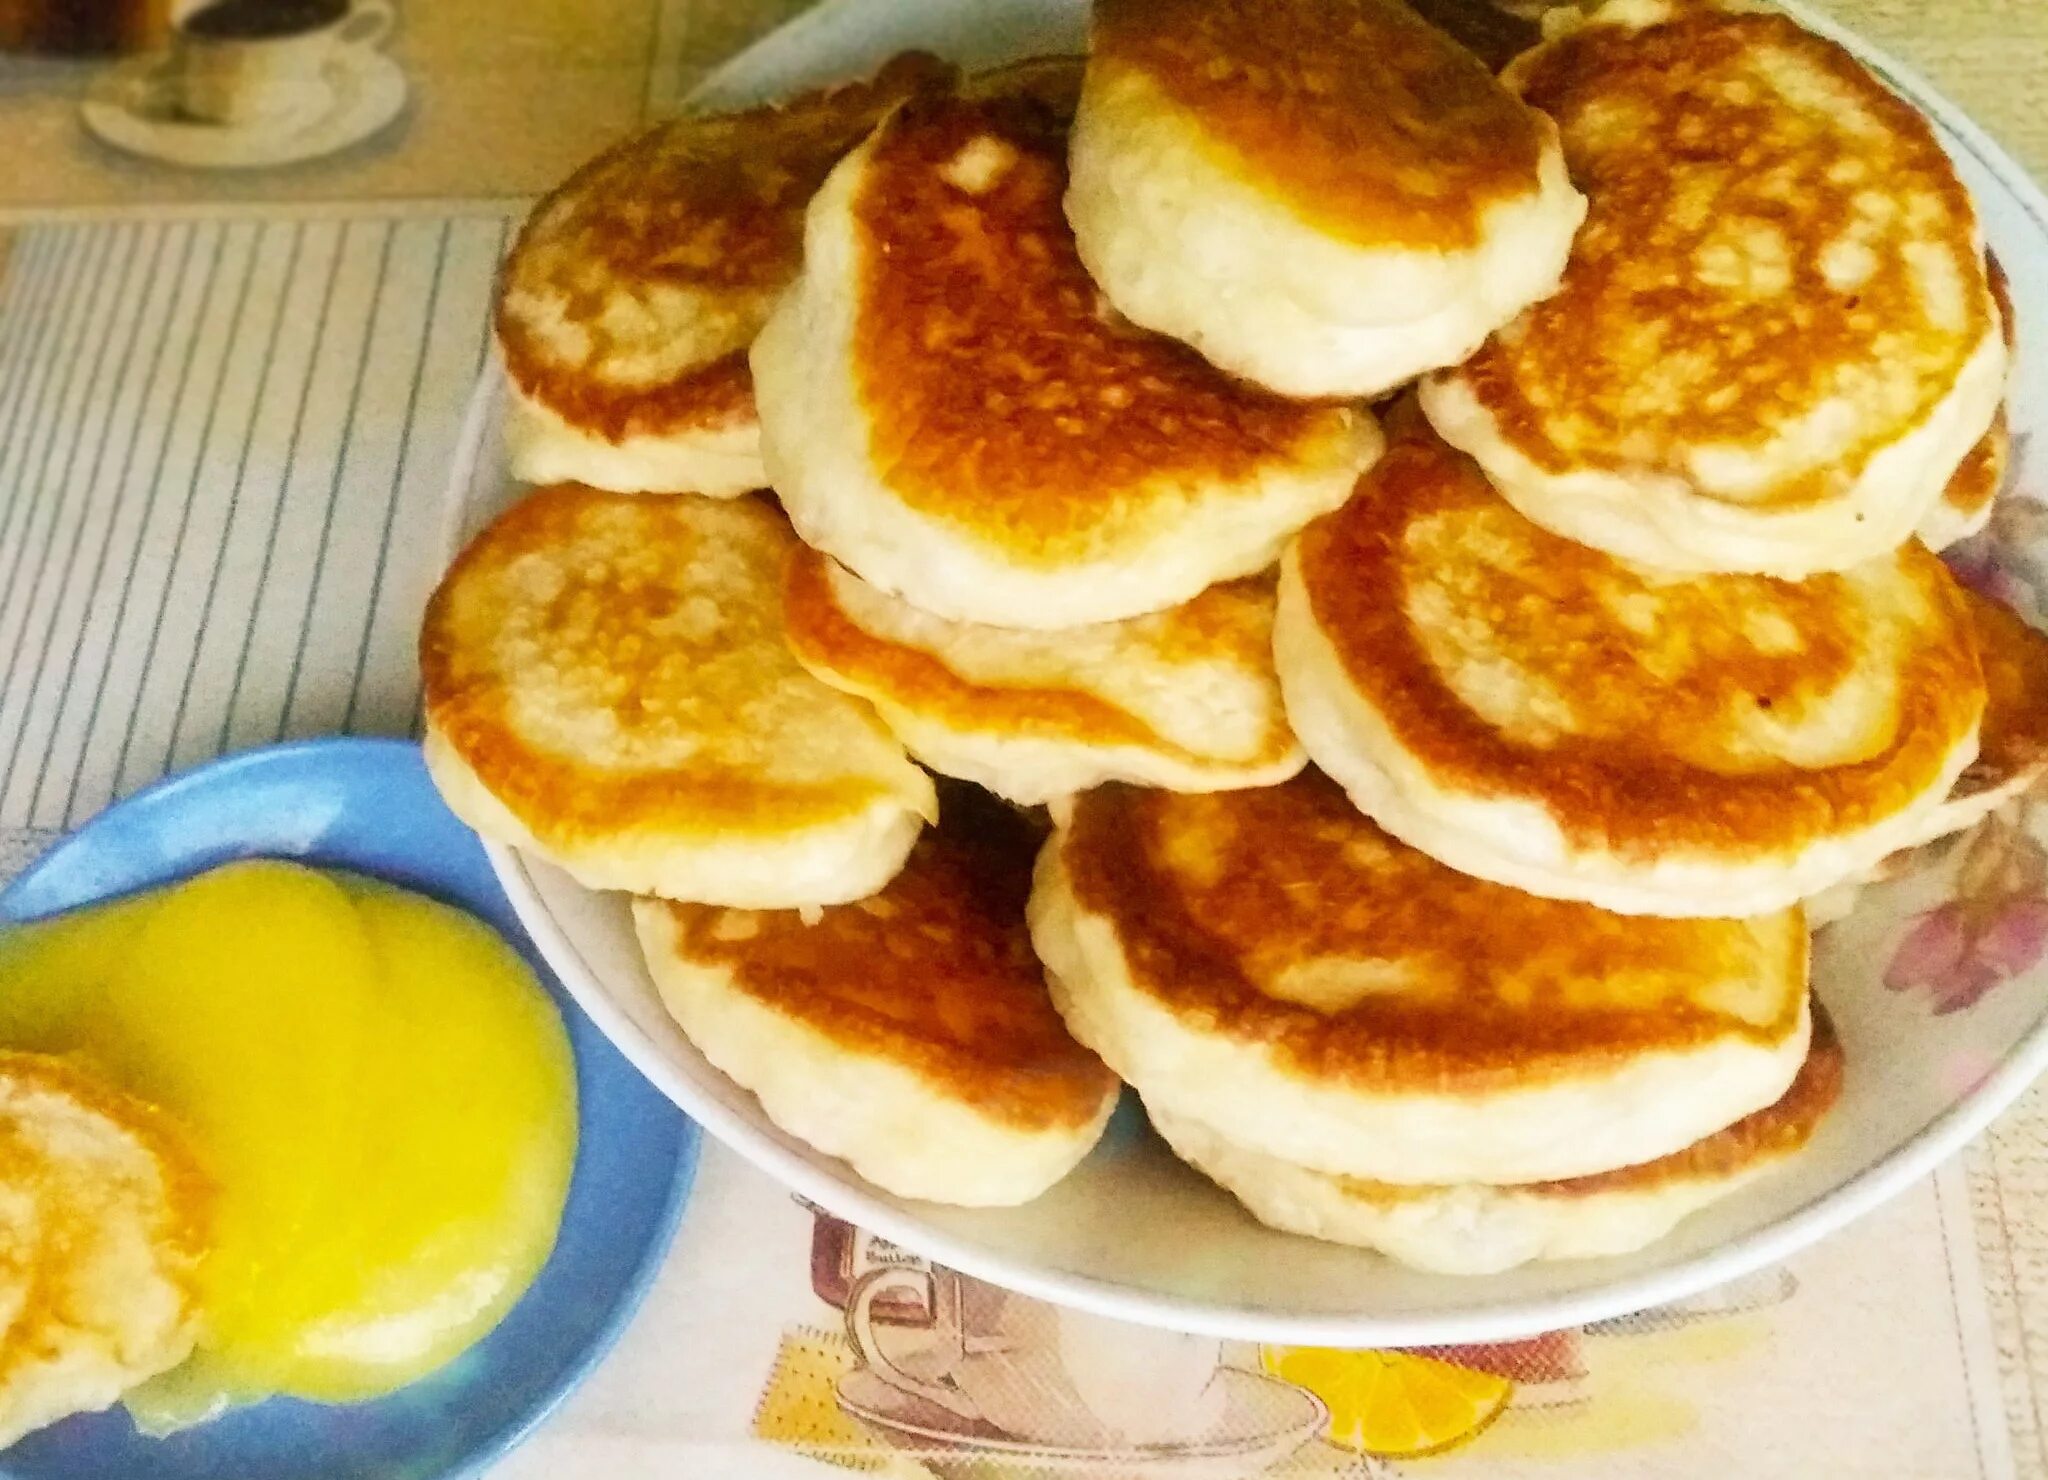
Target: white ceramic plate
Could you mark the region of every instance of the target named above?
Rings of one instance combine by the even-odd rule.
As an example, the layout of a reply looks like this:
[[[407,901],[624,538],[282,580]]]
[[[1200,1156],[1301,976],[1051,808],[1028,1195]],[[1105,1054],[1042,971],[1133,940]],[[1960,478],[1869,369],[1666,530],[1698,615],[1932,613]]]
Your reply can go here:
[[[1076,1173],[1031,1206],[1005,1210],[960,1210],[894,1198],[774,1128],[751,1097],[710,1067],[668,1018],[640,961],[624,897],[588,892],[554,868],[501,847],[490,850],[508,894],[558,974],[630,1059],[709,1130],[806,1198],[880,1235],[975,1277],[1122,1319],[1246,1339],[1359,1346],[1492,1341],[1598,1320],[1692,1294],[1784,1257],[1899,1193],[1978,1132],[2048,1065],[2048,971],[2038,961],[2048,930],[2048,824],[2018,808],[1962,840],[1934,850],[1901,880],[1868,892],[1858,912],[1820,937],[1814,977],[1844,1042],[1848,1066],[1842,1104],[1792,1167],[1688,1221],[1655,1247],[1625,1258],[1538,1265],[1483,1279],[1425,1275],[1359,1251],[1267,1231],[1167,1153],[1128,1102],[1100,1146]],[[975,64],[1081,43],[1083,9],[1070,0],[830,0],[721,70],[699,96],[722,106],[864,71],[901,46],[921,45]],[[2048,283],[2048,201],[1986,136],[1915,77],[1833,31],[1932,116],[1977,198],[1989,240],[2011,274],[2023,336],[2013,413],[2022,439],[2048,425],[2048,328]],[[2028,478],[2048,498],[2048,467],[2028,470],[2025,444],[1993,529],[1957,559],[2039,619],[2048,584],[2048,505],[2026,498]],[[472,403],[456,473],[456,534],[517,494],[500,461],[495,370]]]

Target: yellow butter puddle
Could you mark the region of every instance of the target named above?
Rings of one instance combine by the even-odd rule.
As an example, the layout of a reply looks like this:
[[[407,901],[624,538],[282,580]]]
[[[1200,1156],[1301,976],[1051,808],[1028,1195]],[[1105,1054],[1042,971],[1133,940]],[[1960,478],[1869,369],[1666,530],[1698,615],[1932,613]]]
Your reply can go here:
[[[126,1399],[142,1426],[163,1432],[272,1393],[348,1402],[389,1392],[445,1364],[491,1329],[530,1284],[552,1247],[575,1156],[577,1086],[562,1020],[529,968],[492,930],[459,910],[375,881],[274,860],[226,865],[173,887],[0,933],[0,1046],[76,1055],[179,1121],[217,1184],[213,1238],[201,1271],[202,1340],[192,1359]]]

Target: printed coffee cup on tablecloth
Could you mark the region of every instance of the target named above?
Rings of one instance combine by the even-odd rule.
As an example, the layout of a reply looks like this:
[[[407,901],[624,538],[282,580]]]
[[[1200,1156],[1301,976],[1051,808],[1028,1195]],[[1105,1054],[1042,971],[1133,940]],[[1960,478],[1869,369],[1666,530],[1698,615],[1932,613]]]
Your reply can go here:
[[[193,119],[229,126],[250,126],[314,112],[331,96],[328,69],[351,49],[371,48],[390,32],[394,12],[381,0],[214,0],[184,15],[176,25],[170,70],[181,111]]]
[[[1042,1302],[940,1269],[888,1266],[869,1270],[853,1283],[847,1306],[848,1334],[864,1363],[884,1382],[971,1421],[986,1423],[1013,1439],[1047,1445],[1108,1450],[1200,1441],[1221,1421],[1228,1394],[1215,1380],[1222,1361],[1219,1341],[1129,1325]],[[878,1322],[875,1308],[886,1296],[913,1293],[920,1315]]]

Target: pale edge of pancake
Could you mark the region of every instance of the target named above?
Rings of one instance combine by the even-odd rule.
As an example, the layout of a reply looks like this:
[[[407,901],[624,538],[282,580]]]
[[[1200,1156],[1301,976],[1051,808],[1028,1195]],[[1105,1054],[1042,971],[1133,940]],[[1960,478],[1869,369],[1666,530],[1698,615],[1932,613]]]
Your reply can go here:
[[[611,492],[695,493],[706,497],[734,497],[766,486],[757,422],[751,416],[717,425],[688,427],[666,435],[632,434],[616,442],[573,425],[551,407],[528,395],[506,374],[505,448],[511,472],[519,480],[538,485],[572,481]]]
[[[1061,854],[1066,835],[1061,832],[1041,852],[1029,907],[1033,944],[1046,968],[1055,1004],[1074,1036],[1154,1106],[1213,1127],[1239,1145],[1315,1170],[1398,1184],[1521,1183],[1582,1176],[1648,1161],[1676,1151],[1781,1098],[1806,1057],[1810,1033],[1803,925],[1794,952],[1801,967],[1783,986],[1799,1003],[1792,1030],[1776,1045],[1730,1039],[1688,1051],[1661,1050],[1588,1065],[1584,1073],[1490,1094],[1434,1093],[1400,1086],[1383,1092],[1311,1082],[1266,1048],[1186,1024],[1133,981],[1114,920],[1088,913],[1075,898]]]
[[[764,462],[771,484],[800,536],[872,584],[940,617],[1025,629],[1057,629],[1141,615],[1182,603],[1213,583],[1264,570],[1305,522],[1338,506],[1385,445],[1376,423],[1364,408],[1355,409],[1351,439],[1332,438],[1328,455],[1316,464],[1274,463],[1255,478],[1253,488],[1197,495],[1189,504],[1161,497],[1158,515],[1121,549],[1048,568],[1031,550],[1009,551],[905,505],[872,464],[868,415],[859,403],[853,349],[860,253],[851,210],[873,150],[872,138],[837,166],[807,210],[804,272],[778,305],[750,350]]]
[[[1972,828],[2028,790],[2048,767],[2038,763],[2021,769],[1997,784],[1959,797],[1951,796],[1927,813],[1921,827],[1900,848],[1904,852]],[[1854,911],[1866,886],[1893,877],[1898,853],[1893,853],[1852,878],[1844,880],[1808,898],[1803,905],[1811,928],[1817,929],[1839,922]]]
[[[1096,62],[1090,63],[1074,128],[1066,211],[1086,266],[1117,308],[1134,322],[1184,340],[1220,367],[1290,396],[1377,395],[1428,371],[1463,362],[1496,329],[1557,289],[1587,202],[1570,184],[1554,124],[1542,119],[1545,138],[1535,190],[1487,206],[1476,247],[1460,251],[1392,246],[1372,248],[1330,237],[1279,200],[1221,166],[1201,124],[1139,70]]]
[[[1997,500],[1995,495],[1976,510],[1966,514],[1955,511],[1945,499],[1937,500],[1916,527],[1915,536],[1932,551],[1940,552],[1980,533],[1989,525]]]
[[[1442,1274],[1471,1276],[1497,1273],[1529,1262],[1614,1256],[1636,1251],[1667,1235],[1682,1219],[1767,1175],[1798,1153],[1794,1148],[1763,1156],[1732,1172],[1677,1178],[1647,1186],[1558,1195],[1530,1187],[1466,1184],[1425,1189],[1384,1201],[1354,1195],[1329,1176],[1233,1144],[1197,1121],[1148,1107],[1153,1125],[1177,1156],[1237,1198],[1259,1221],[1278,1230],[1376,1250],[1411,1267]]]
[[[430,718],[421,743],[429,774],[452,813],[481,835],[530,853],[563,869],[584,886],[736,908],[774,909],[834,905],[866,897],[882,888],[902,867],[936,802],[927,798],[922,809],[899,795],[886,794],[841,821],[784,834],[734,833],[675,836],[623,824],[620,830],[571,852],[549,845],[502,803]]]
[[[1112,1084],[1094,1118],[1078,1126],[1033,1131],[1003,1124],[936,1090],[914,1072],[884,1059],[855,1052],[735,987],[727,969],[687,959],[679,950],[675,924],[659,901],[635,900],[634,915],[639,941],[662,1000],[684,1033],[714,1067],[755,1096],[770,1120],[788,1135],[848,1163],[861,1177],[898,1196],[962,1206],[1009,1206],[1033,1199],[1071,1171],[1096,1144],[1116,1103],[1118,1087]]]
[[[1275,624],[1275,657],[1290,721],[1314,763],[1343,786],[1357,807],[1393,836],[1457,871],[1544,897],[1585,902],[1616,913],[1686,917],[1735,917],[1767,914],[1863,874],[1889,854],[1924,838],[1931,819],[1978,751],[1977,727],[1973,725],[1926,788],[1889,817],[1868,829],[1814,840],[1794,855],[1772,851],[1755,856],[1666,853],[1646,863],[1575,847],[1544,807],[1532,800],[1490,797],[1447,789],[1398,742],[1376,710],[1360,696],[1311,610],[1292,551],[1282,567]]]

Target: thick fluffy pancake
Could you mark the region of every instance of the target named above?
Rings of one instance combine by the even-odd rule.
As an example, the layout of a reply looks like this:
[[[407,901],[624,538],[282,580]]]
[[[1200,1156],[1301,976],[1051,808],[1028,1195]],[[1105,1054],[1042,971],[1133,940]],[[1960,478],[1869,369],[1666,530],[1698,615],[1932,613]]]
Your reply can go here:
[[[1916,835],[1975,753],[1984,690],[1963,595],[1937,559],[1914,543],[1845,571],[1794,583],[1761,576],[1654,573],[1546,532],[1501,499],[1475,465],[1403,407],[1394,445],[1346,507],[1305,530],[1282,568],[1275,652],[1290,719],[1308,754],[1387,830],[1458,869],[1529,891],[1631,913],[1740,916],[1782,907],[1863,871]]]
[[[1272,784],[1297,773],[1306,760],[1285,720],[1272,660],[1273,581],[1269,575],[1220,584],[1165,612],[1049,634],[950,621],[929,615],[863,582],[828,558],[806,548],[793,557],[786,587],[786,617],[792,649],[808,670],[830,685],[869,701],[915,757],[938,772],[978,783],[1015,803],[1034,806],[1113,779],[1194,791]]]
[[[0,1446],[69,1414],[106,1408],[129,1388],[185,1359],[197,1328],[196,1268],[205,1250],[210,1190],[193,1159],[156,1111],[57,1058],[0,1052]]]
[[[1118,323],[1081,266],[1059,206],[1065,184],[1064,133],[1056,109],[1030,98],[912,100],[834,171],[808,212],[804,272],[757,340],[752,355],[769,476],[802,537],[871,583],[939,617],[1021,628],[1061,628],[1140,615],[1186,601],[1210,583],[1263,569],[1302,522],[1340,501],[1347,481],[1379,451],[1378,429],[1361,407],[1287,402],[1227,378],[1180,344]]]
[[[1034,835],[1021,818],[948,797],[946,827],[923,837],[902,872],[874,897],[826,910],[810,925],[795,912],[752,912],[643,900],[634,909],[649,968],[671,1013],[710,1062],[756,1096],[775,1123],[790,1134],[850,1163],[863,1177],[898,1195],[966,1205],[1014,1204],[1033,1198],[1078,1163],[1097,1140],[1119,1092],[1112,1074],[1067,1034],[1052,1006],[1023,921]]]
[[[1505,494],[1533,519],[1577,541],[1667,569],[1753,571],[1789,576],[1846,568],[1895,547],[1915,529],[1993,420],[2008,363],[1971,202],[1925,120],[1840,49],[1775,13],[1723,10],[1682,0],[1617,0],[1517,62],[1505,78],[1559,123],[1573,177],[1591,203],[1560,290],[1502,331],[1466,365],[1425,383],[1423,404],[1443,435],[1478,458]]]
[[[1677,1152],[1639,1165],[1579,1178],[1514,1186],[1407,1187],[1316,1172],[1237,1146],[1199,1122],[1156,1111],[1153,1124],[1181,1157],[1229,1190],[1261,1221],[1282,1230],[1377,1250],[1411,1266],[1449,1274],[1487,1275],[1528,1262],[1618,1255],[1640,1249],[1669,1232],[1681,1219],[1763,1177],[1800,1151],[1839,1097],[1843,1068],[1841,1049],[1822,1010],[1814,1009],[1811,1048],[1793,1084],[1778,1101]]]
[[[906,56],[888,65],[874,82],[804,96],[782,106],[669,122],[591,161],[535,207],[501,271],[495,331],[511,389],[508,438],[514,474],[532,482],[575,481],[615,490],[734,494],[765,485],[746,349],[801,262],[802,210],[829,170],[889,106],[919,87],[943,84],[949,70],[929,57]]]
[[[810,677],[789,653],[782,624],[781,575],[795,541],[782,519],[762,501],[609,494],[567,484],[537,491],[502,515],[461,553],[429,603],[421,634],[428,768],[451,809],[483,835],[538,852],[589,886],[744,907],[779,908],[841,902],[873,892],[895,873],[936,804],[931,784],[867,707]]]
[[[1748,920],[1665,920],[1622,916],[1520,893],[1456,873],[1380,832],[1327,778],[1312,770],[1280,787],[1189,796],[1112,786],[1076,798],[1068,822],[1041,856],[1031,907],[1033,939],[1068,1027],[1159,1110],[1208,1125],[1238,1145],[1318,1170],[1397,1183],[1519,1183],[1583,1175],[1665,1156],[1780,1098],[1807,1053],[1807,931],[1797,909]]]
[[[1112,302],[1133,321],[1189,342],[1216,364],[1288,395],[1373,395],[1470,355],[1491,332],[1556,287],[1586,205],[1568,180],[1554,124],[1507,92],[1477,58],[1393,0],[1097,0],[1091,57],[1074,130],[1067,210],[1083,259]]]

